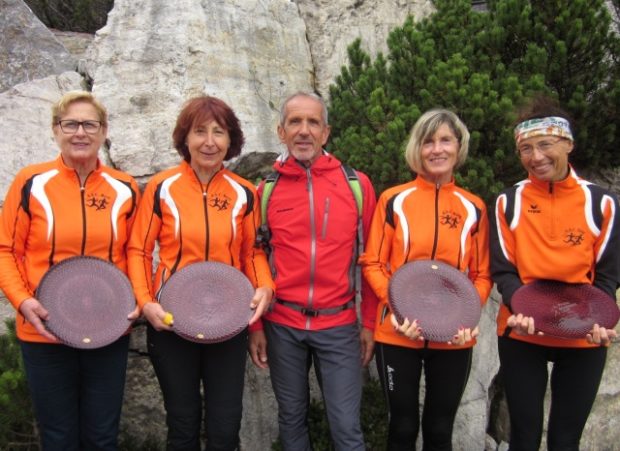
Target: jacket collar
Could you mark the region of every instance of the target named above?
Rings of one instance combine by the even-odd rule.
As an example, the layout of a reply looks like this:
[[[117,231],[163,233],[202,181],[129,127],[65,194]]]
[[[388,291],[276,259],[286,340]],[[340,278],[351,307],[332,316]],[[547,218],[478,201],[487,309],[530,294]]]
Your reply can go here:
[[[283,175],[294,176],[302,176],[306,174],[309,168],[311,174],[318,175],[340,168],[342,164],[337,158],[323,150],[323,154],[308,168],[307,168],[294,158],[287,153],[280,156],[276,161],[273,166],[276,171]]]
[[[559,181],[555,181],[551,182],[543,181],[535,177],[528,173],[528,180],[535,186],[546,191],[550,191],[560,189],[571,189],[577,186],[582,180],[576,173],[573,167],[569,164],[569,172],[566,178]]]

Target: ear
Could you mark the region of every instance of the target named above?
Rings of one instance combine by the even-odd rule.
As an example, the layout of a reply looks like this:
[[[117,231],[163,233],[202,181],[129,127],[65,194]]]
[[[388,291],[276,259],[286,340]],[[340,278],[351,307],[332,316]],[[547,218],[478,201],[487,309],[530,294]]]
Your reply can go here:
[[[574,147],[574,142],[569,140],[568,139],[567,148],[567,154],[571,153],[573,151]]]
[[[277,129],[277,133],[281,143],[285,144],[286,142],[285,143],[286,134],[283,126],[281,125],[283,124],[278,124]]]
[[[323,133],[322,142],[322,146],[326,146],[325,145],[327,142],[330,135],[331,129],[331,127],[330,126],[326,124]]]

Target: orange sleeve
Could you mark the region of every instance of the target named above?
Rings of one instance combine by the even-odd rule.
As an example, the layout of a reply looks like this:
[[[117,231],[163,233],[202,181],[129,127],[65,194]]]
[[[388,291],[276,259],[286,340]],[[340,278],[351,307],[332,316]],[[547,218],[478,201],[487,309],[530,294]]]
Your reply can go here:
[[[510,227],[506,220],[505,213],[507,205],[507,194],[501,194],[496,201],[494,215],[494,223],[491,229],[490,239],[491,257],[491,267],[492,279],[497,285],[502,298],[503,303],[509,308],[511,299],[513,294],[522,284],[516,265],[515,252],[515,239]]]
[[[363,267],[363,274],[368,283],[381,302],[387,302],[388,298],[388,286],[391,273],[388,269],[388,264],[390,257],[394,232],[392,227],[386,220],[386,213],[387,197],[384,192],[380,197],[373,216],[366,244],[365,251],[360,260]]]
[[[154,197],[157,184],[153,180],[147,184],[135,215],[127,248],[128,262],[128,272],[138,304],[142,309],[146,303],[154,300],[153,285],[153,251],[161,226],[161,219],[155,212]]]
[[[33,296],[28,284],[24,262],[25,247],[30,227],[30,217],[23,209],[21,203],[22,189],[26,180],[24,173],[20,172],[11,185],[7,193],[1,215],[0,234],[0,286],[11,303],[17,311],[21,303],[26,299]]]
[[[243,234],[242,232],[241,254],[242,270],[250,280],[255,288],[262,287],[268,287],[275,291],[275,284],[272,278],[270,268],[264,251],[261,246],[256,247],[256,242],[257,230],[261,223],[260,203],[256,191],[253,187],[251,188],[252,198],[247,201],[252,202],[252,211],[245,215],[242,221]]]
[[[481,217],[479,221],[477,233],[472,238],[472,245],[468,276],[472,281],[481,299],[482,304],[486,303],[488,297],[490,293],[492,286],[490,271],[489,233],[489,222],[486,208],[483,204],[481,211]]]

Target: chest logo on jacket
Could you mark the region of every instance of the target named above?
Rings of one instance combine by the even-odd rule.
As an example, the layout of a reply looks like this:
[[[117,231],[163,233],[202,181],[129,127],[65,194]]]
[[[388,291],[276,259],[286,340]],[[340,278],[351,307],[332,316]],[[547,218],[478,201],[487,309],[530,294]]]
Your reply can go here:
[[[100,195],[96,193],[92,193],[87,195],[86,202],[86,207],[93,208],[97,211],[106,210],[110,202],[110,197],[106,195],[102,194]]]
[[[570,228],[565,231],[564,236],[564,242],[572,246],[576,246],[582,244],[584,237],[584,231],[580,229]]]
[[[445,225],[452,229],[456,228],[462,223],[462,219],[461,215],[455,212],[451,211],[444,210],[440,216],[440,224]]]
[[[208,203],[212,207],[220,211],[228,209],[231,203],[231,198],[224,194],[216,193],[210,195]]]
[[[541,213],[541,211],[538,205],[536,204],[530,204],[530,205],[527,211],[529,212],[527,213],[532,213],[537,214]]]

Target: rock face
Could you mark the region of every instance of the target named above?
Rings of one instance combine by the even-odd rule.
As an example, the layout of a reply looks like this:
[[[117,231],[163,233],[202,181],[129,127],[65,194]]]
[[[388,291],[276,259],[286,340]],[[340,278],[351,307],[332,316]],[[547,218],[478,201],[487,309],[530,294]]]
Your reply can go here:
[[[62,45],[21,0],[0,0],[0,10],[3,16],[0,21],[0,93],[17,84],[69,71],[75,70],[76,62]]]
[[[0,94],[0,175],[0,190],[3,201],[7,190],[16,173],[20,168],[38,161],[45,161],[55,158],[58,152],[52,133],[51,118],[51,105],[67,91],[86,88],[82,78],[77,72],[66,72],[59,75],[53,75],[26,83],[16,85],[12,88]]]
[[[292,0],[298,4],[300,13],[306,24],[313,64],[317,90],[327,97],[329,93],[329,86],[348,60],[347,48],[356,38],[361,38],[363,46],[371,55],[387,50],[386,40],[391,29],[402,24],[409,14],[418,20],[433,11],[432,0],[340,0],[336,2],[328,0]]]
[[[312,88],[312,64],[304,25],[294,3],[281,0],[253,0],[215,1],[183,0],[179,2],[154,1],[138,3],[127,0],[117,0],[105,27],[99,31],[91,48],[86,70],[94,82],[93,91],[110,110],[110,137],[113,144],[111,155],[117,167],[137,175],[148,175],[177,163],[179,156],[171,147],[171,135],[177,115],[187,98],[203,93],[220,97],[234,109],[240,119],[246,135],[245,153],[278,150],[279,146],[275,132],[278,116],[277,109],[288,93]]]
[[[109,110],[111,149],[102,149],[101,156],[107,162],[145,181],[155,172],[177,163],[180,159],[171,146],[171,135],[179,109],[187,98],[204,93],[219,96],[233,107],[241,120],[247,143],[243,156],[230,166],[254,181],[267,170],[280,147],[275,131],[279,106],[287,95],[298,90],[316,89],[326,96],[328,86],[346,62],[346,47],[358,36],[371,54],[384,49],[389,28],[402,22],[408,13],[418,18],[431,10],[431,0],[344,0],[336,3],[323,0],[147,0],[140,2],[117,0],[106,22],[84,54],[84,41],[81,37],[59,35],[78,55],[73,60],[64,48],[35,18],[21,0],[0,0],[0,92],[0,140],[0,198],[4,195],[17,170],[26,165],[54,158],[57,154],[50,127],[50,105],[67,90],[92,88]],[[472,372],[457,416],[454,435],[454,449],[462,451],[506,449],[509,427],[498,381],[499,364],[496,350],[495,317],[501,297],[495,292],[483,311],[480,339],[474,351]],[[122,429],[132,437],[165,439],[163,400],[149,360],[133,352],[129,361]],[[267,371],[258,371],[247,363],[241,445],[244,451],[268,450],[277,436],[277,409]],[[581,443],[583,449],[613,449],[620,440],[620,383],[615,375],[620,369],[620,352],[612,345],[601,388]],[[145,352],[144,327],[135,328],[131,347]],[[618,187],[618,175],[610,171],[599,178],[606,186]],[[0,316],[12,316],[12,309],[4,300],[0,301]],[[73,72],[76,58],[80,60],[80,73]],[[377,374],[372,363],[370,374]]]

